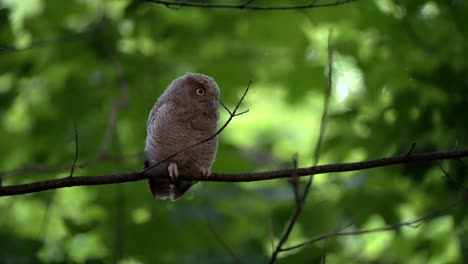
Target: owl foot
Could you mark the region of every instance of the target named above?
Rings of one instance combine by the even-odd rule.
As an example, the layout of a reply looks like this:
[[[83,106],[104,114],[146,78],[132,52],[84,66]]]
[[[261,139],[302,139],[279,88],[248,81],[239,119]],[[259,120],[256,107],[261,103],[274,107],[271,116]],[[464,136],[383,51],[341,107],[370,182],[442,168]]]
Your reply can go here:
[[[199,169],[202,176],[205,177],[209,177],[211,174],[210,168],[208,168],[200,167]]]
[[[168,168],[169,178],[173,181],[177,179],[179,175],[178,174],[178,170],[177,165],[178,164],[170,162]]]

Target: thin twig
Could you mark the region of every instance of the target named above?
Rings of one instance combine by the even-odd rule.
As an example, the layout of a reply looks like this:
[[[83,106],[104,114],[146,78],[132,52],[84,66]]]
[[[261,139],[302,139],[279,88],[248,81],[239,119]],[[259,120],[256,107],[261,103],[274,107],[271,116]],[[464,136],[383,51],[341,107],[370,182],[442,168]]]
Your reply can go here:
[[[205,212],[205,213],[206,224],[213,236],[222,246],[228,253],[231,257],[234,262],[237,263],[243,263],[239,256],[235,253],[231,246],[227,243],[217,231],[213,225],[207,212]]]
[[[297,177],[298,159],[298,155],[296,152],[293,157],[293,172],[291,177],[290,180],[294,194],[295,200],[295,204],[296,206],[300,206],[301,200],[301,195],[299,185],[299,178]]]
[[[468,164],[467,164],[461,159],[457,159],[457,161],[463,165],[467,170],[468,168]],[[458,147],[457,149],[454,151],[458,151]]]
[[[332,34],[332,30],[330,28],[328,38],[328,47],[327,51],[328,57],[328,63],[327,67],[328,69],[326,90],[323,103],[323,110],[321,118],[319,134],[316,144],[314,153],[313,166],[318,165],[322,146],[326,128],[329,106],[329,102],[331,97],[333,73],[333,55]],[[308,180],[303,192],[303,200],[305,200],[310,190],[311,186],[313,182],[314,175],[311,175]]]
[[[229,108],[219,99],[218,100],[218,101],[222,106],[229,114],[229,115],[233,115],[232,114]]]
[[[444,174],[446,178],[447,178],[455,184],[455,185],[463,190],[464,190],[464,192],[468,193],[468,188],[462,184],[462,183],[450,176],[450,174],[443,168],[441,164],[439,164],[439,167]]]
[[[78,134],[77,129],[77,125],[75,120],[74,126],[75,138],[75,154],[73,163],[71,169],[69,177],[73,177],[73,175],[76,165],[78,157],[79,149]]]
[[[416,142],[414,142],[411,147],[407,154],[409,157],[411,155],[414,150],[416,146]]]
[[[111,104],[109,113],[108,124],[103,138],[100,147],[100,156],[104,156],[108,155],[109,151],[115,132],[117,126],[118,116],[119,112],[123,109],[127,107],[129,103],[128,95],[129,87],[127,78],[122,64],[120,60],[116,54],[112,52],[110,46],[105,49],[108,50],[108,57],[113,63],[119,84],[119,94],[115,100]]]
[[[306,243],[318,237],[320,237],[326,241],[328,241],[328,239],[332,237],[331,234],[336,234],[341,232],[354,224],[355,221],[351,221],[351,222],[341,227],[340,227],[335,230],[334,231],[319,235],[312,239],[305,242],[301,243],[301,246],[305,246],[310,244],[311,243]],[[284,249],[283,247],[282,251],[286,251],[291,249],[288,248]],[[316,242],[318,242],[317,241],[313,241]],[[321,240],[317,240],[319,241]]]
[[[70,165],[28,165],[26,166],[20,167],[10,170],[0,172],[0,178],[3,177],[7,178],[8,177],[20,176],[34,174],[39,174],[54,173],[70,171]],[[76,162],[75,168],[87,168],[107,162],[115,163],[119,163],[130,160],[139,159],[143,159],[143,152],[136,153],[123,155],[115,155],[101,156],[80,162]]]
[[[333,54],[332,35],[332,31],[330,28],[328,38],[328,49],[327,47],[328,61],[327,69],[328,71],[327,78],[327,82],[325,94],[323,104],[323,110],[321,118],[319,134],[319,138],[317,140],[314,153],[314,157],[313,164],[314,166],[318,164],[324,137],[327,123],[328,112],[329,108],[329,103],[331,96],[333,77]]]
[[[247,6],[257,0],[247,0],[246,2],[241,5],[242,10],[243,9],[247,7]]]
[[[324,134],[325,134],[327,118],[328,114],[329,102],[331,95],[332,86],[333,60],[332,33],[330,29],[328,39],[328,69],[326,90],[324,98],[323,109],[320,125],[319,135],[317,139],[315,150],[313,157],[313,165],[315,166],[318,164],[321,151],[321,147],[323,143]],[[280,239],[278,244],[272,254],[270,259],[270,263],[275,263],[277,257],[281,250],[283,246],[287,241],[296,223],[300,216],[307,197],[312,185],[314,176],[312,173],[307,182],[301,195],[299,194],[295,195],[296,201],[295,208],[291,216],[287,226],[283,234]],[[296,172],[298,168],[294,168],[294,172]],[[295,192],[299,193],[299,190],[294,190]]]
[[[274,245],[274,238],[273,225],[271,217],[270,216],[268,223],[268,231],[271,247],[271,251],[273,252],[275,248]]]
[[[459,142],[457,138],[455,141],[455,143],[454,150],[458,150],[459,148]]]
[[[466,192],[462,197],[456,200],[441,208],[436,209],[432,211],[417,219],[405,222],[398,223],[376,228],[361,230],[341,232],[342,231],[335,231],[317,236],[311,239],[295,245],[282,249],[282,251],[288,251],[300,248],[314,243],[326,239],[342,236],[350,236],[367,234],[377,232],[387,231],[391,230],[395,230],[401,227],[408,227],[417,228],[423,223],[440,215],[454,208],[459,205],[468,200],[468,195]]]
[[[49,224],[50,214],[54,200],[55,196],[55,189],[53,193],[52,191],[48,197],[47,196],[46,202],[46,206],[43,218],[43,219],[41,231],[44,241],[46,239],[48,224]],[[69,177],[73,177],[73,174],[76,167],[77,159],[78,161],[79,149],[79,144],[78,135],[77,124],[75,120],[74,124],[74,128],[75,150],[75,154],[70,173]]]
[[[219,4],[211,2],[198,2],[178,1],[156,0],[145,0],[149,2],[156,4],[160,4],[165,6],[169,8],[175,8],[179,9],[183,7],[210,8],[225,9],[252,10],[263,11],[293,10],[329,7],[341,5],[357,1],[358,0],[337,0],[337,1],[318,4],[317,1],[313,1],[312,3],[304,5],[278,6],[262,6],[250,5],[252,1],[248,1],[243,3],[237,4]]]
[[[326,262],[326,258],[328,246],[328,243],[329,239],[327,239],[329,238],[325,239],[324,243],[323,254],[322,262],[320,263],[325,264]]]

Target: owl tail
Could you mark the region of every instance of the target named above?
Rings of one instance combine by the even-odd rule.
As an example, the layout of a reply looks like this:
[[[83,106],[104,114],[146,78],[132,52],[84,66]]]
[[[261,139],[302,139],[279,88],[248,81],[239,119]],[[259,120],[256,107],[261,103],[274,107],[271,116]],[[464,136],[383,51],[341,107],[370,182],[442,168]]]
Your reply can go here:
[[[149,181],[149,187],[152,194],[155,197],[163,200],[171,196],[172,189],[170,185],[170,181],[167,179],[158,179],[150,178]],[[145,169],[149,167],[150,165],[149,161],[146,158],[144,162],[144,167]]]
[[[172,189],[170,185],[170,181],[167,179],[149,179],[149,184],[150,190],[154,197],[165,200],[167,197],[171,197]]]
[[[165,199],[169,197],[172,201],[174,201],[181,197],[195,182],[189,181],[180,181],[172,182],[167,179],[149,179],[149,186],[153,196],[159,199]]]
[[[159,179],[149,178],[149,187],[152,194],[156,198],[164,200],[169,197],[173,201],[174,201],[181,197],[189,188],[197,182],[191,181],[172,181],[168,179]],[[144,167],[146,168],[150,166],[148,161],[145,159]]]
[[[177,181],[173,183],[172,188],[171,196],[171,200],[175,201],[176,200],[183,195],[186,191],[190,189],[190,187],[196,183],[197,182],[189,181]]]

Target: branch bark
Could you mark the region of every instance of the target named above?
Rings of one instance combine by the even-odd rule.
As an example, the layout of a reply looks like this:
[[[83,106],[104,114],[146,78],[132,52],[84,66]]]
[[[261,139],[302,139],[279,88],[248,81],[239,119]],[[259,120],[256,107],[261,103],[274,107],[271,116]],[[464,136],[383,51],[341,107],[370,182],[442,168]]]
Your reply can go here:
[[[329,164],[295,169],[289,169],[251,173],[214,173],[209,177],[182,175],[178,176],[182,180],[211,181],[224,182],[247,182],[287,178],[292,176],[297,177],[335,172],[341,172],[361,170],[367,169],[407,163],[426,162],[440,160],[458,159],[468,157],[468,150],[456,150],[444,152],[433,152],[405,154],[396,156],[357,162]],[[95,176],[77,176],[48,180],[26,184],[0,187],[0,196],[8,196],[17,195],[67,187],[111,184],[144,180],[150,177],[164,178],[168,178],[167,169],[161,166],[157,166],[151,170],[144,172],[140,171],[109,175]]]
[[[151,0],[145,0],[152,3],[163,5],[169,8],[174,9],[179,9],[183,7],[188,7],[207,8],[214,9],[212,8],[223,9],[229,9],[248,10],[267,11],[290,10],[295,10],[316,8],[323,7],[329,7],[341,5],[353,2],[358,0],[338,0],[331,2],[319,3],[319,1],[317,0],[312,1],[312,3],[300,5],[282,6],[265,6],[255,5],[251,4],[255,1],[249,0],[239,4],[221,4],[206,2],[195,2],[183,1]]]

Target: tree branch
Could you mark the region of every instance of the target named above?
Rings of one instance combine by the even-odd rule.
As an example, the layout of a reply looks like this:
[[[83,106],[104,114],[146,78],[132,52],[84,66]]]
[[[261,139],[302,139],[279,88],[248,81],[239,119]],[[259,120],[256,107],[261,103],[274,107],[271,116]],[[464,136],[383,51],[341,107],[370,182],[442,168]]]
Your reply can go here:
[[[319,235],[311,239],[295,245],[282,249],[282,251],[287,251],[292,250],[306,246],[322,240],[326,240],[330,238],[341,236],[349,236],[362,235],[377,232],[387,231],[394,230],[398,229],[402,227],[410,227],[417,228],[423,223],[429,220],[437,217],[461,204],[468,199],[468,192],[464,192],[464,193],[461,197],[454,201],[441,208],[435,209],[424,215],[414,220],[393,224],[375,228],[359,230],[349,231],[343,231],[342,232],[343,228],[341,228],[336,231]],[[349,226],[348,224],[345,228]]]
[[[287,178],[296,173],[295,177],[298,177],[335,172],[341,172],[361,170],[388,166],[392,165],[408,163],[425,162],[440,160],[458,159],[468,157],[468,150],[455,150],[457,151],[416,153],[409,156],[405,154],[396,156],[358,162],[342,163],[315,166],[302,168],[298,168],[297,170],[289,169],[251,173],[214,173],[208,177],[199,176],[179,175],[180,180],[228,182],[247,182]],[[163,178],[169,178],[167,168],[156,167],[150,172],[130,172],[118,174],[97,176],[76,176],[42,181],[33,183],[8,186],[4,186],[0,188],[0,196],[11,196],[67,187],[111,184],[144,180],[150,177]]]
[[[218,241],[222,247],[226,250],[232,259],[233,263],[244,263],[241,259],[235,252],[232,248],[226,241],[217,231],[212,222],[208,213],[209,212],[205,212],[205,215],[206,225],[212,234],[216,241]]]
[[[332,34],[331,28],[328,35],[328,63],[327,67],[328,69],[326,90],[324,96],[323,107],[320,124],[319,135],[317,139],[313,159],[313,165],[315,166],[318,164],[326,128],[329,105],[329,101],[331,96],[333,72],[333,57]],[[312,174],[309,178],[301,195],[299,188],[298,181],[293,185],[295,196],[295,208],[288,222],[288,224],[278,244],[272,254],[270,259],[270,263],[275,263],[277,256],[281,251],[283,246],[287,241],[296,223],[300,216],[313,182],[314,175]],[[294,177],[296,174],[297,166],[297,159],[294,168]]]
[[[145,0],[149,2],[156,4],[164,5],[169,8],[174,9],[179,9],[183,7],[191,7],[217,9],[231,9],[246,10],[267,11],[290,10],[309,9],[313,8],[328,7],[337,6],[357,1],[358,0],[337,0],[332,2],[318,3],[319,1],[315,0],[308,4],[299,5],[283,6],[268,6],[252,5],[252,0],[237,4],[222,4],[203,2],[191,2],[183,0],[181,1],[154,0]]]

